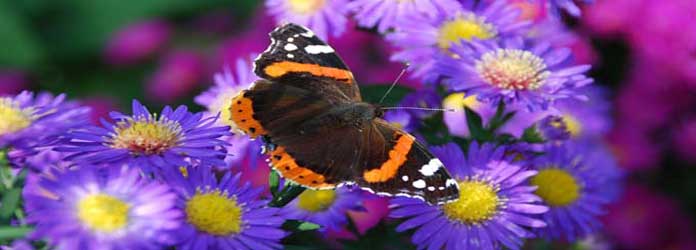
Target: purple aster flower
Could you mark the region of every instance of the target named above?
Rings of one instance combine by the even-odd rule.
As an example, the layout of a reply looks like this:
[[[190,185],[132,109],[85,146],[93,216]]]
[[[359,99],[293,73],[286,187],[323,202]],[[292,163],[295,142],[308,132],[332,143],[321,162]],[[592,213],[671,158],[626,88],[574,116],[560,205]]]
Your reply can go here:
[[[450,10],[447,15],[438,15],[434,18],[415,16],[400,21],[396,28],[395,32],[388,34],[385,38],[401,50],[392,55],[391,60],[413,63],[414,77],[426,76],[428,81],[434,80],[438,72],[432,72],[436,55],[444,54],[451,55],[450,48],[455,44],[478,40],[495,40],[524,33],[531,22],[518,20],[519,11],[502,0],[497,0],[490,4],[482,4],[472,10],[463,9],[460,5],[449,6]]]
[[[566,123],[563,117],[551,115],[544,118],[537,123],[537,128],[543,138],[548,141],[561,141],[566,140],[570,138],[570,132]]]
[[[179,169],[170,168],[161,172],[163,179],[178,192],[177,207],[184,213],[186,222],[178,231],[177,235],[181,241],[176,249],[282,249],[279,241],[287,235],[281,228],[286,219],[279,215],[280,209],[265,207],[267,201],[260,200],[259,196],[264,189],[258,188],[252,188],[249,183],[240,184],[240,174],[234,175],[228,172],[218,180],[213,171],[209,168],[195,167],[187,167]]]
[[[413,132],[416,128],[418,124],[413,115],[407,111],[402,109],[398,109],[394,110],[390,110],[384,113],[384,119],[396,126],[403,129],[408,132]]]
[[[180,225],[181,212],[175,208],[176,195],[165,185],[142,178],[138,170],[126,167],[99,168],[95,166],[91,166],[72,170],[52,169],[43,174],[36,182],[29,182],[30,186],[25,189],[24,194],[28,216],[27,221],[37,225],[31,236],[32,239],[46,239],[49,243],[59,249],[159,249],[176,241],[175,231]]]
[[[398,218],[408,218],[396,228],[401,231],[417,228],[412,238],[413,242],[423,249],[478,249],[489,250],[505,248],[512,249],[520,249],[525,238],[530,238],[535,235],[529,229],[544,227],[546,223],[533,217],[548,211],[547,207],[536,203],[542,200],[533,193],[535,189],[524,182],[537,173],[514,164],[506,159],[504,148],[486,144],[481,146],[472,142],[467,158],[456,144],[449,144],[431,149],[433,153],[440,158],[458,183],[460,188],[460,199],[441,206],[431,206],[417,199],[399,197],[392,200],[392,210],[390,216]]]
[[[611,103],[609,101],[607,90],[595,85],[590,85],[581,89],[580,93],[587,96],[589,100],[585,101],[570,98],[560,100],[553,105],[558,111],[557,115],[561,116],[568,130],[573,138],[601,137],[608,132],[612,124],[610,114]]]
[[[269,14],[275,17],[278,24],[289,22],[305,26],[311,29],[319,37],[326,40],[330,37],[338,37],[345,31],[348,20],[346,16],[348,11],[347,6],[347,0],[267,0],[266,5]]]
[[[476,95],[467,95],[463,92],[456,93],[453,93],[444,98],[442,102],[443,108],[455,110],[452,112],[444,112],[443,117],[446,126],[451,134],[464,137],[469,137],[470,133],[466,119],[465,107],[471,109],[481,116],[484,124],[487,124],[494,115],[496,110],[490,103],[483,103],[477,100]]]
[[[532,46],[521,39],[508,39],[502,42],[488,41],[473,41],[469,43],[454,46],[450,50],[457,56],[439,56],[438,71],[447,78],[446,83],[451,90],[458,91],[465,91],[470,94],[476,94],[480,100],[496,103],[500,101],[526,106],[531,110],[548,109],[550,104],[557,100],[568,98],[586,99],[576,90],[593,82],[583,74],[590,69],[590,65],[567,65],[572,53],[567,49],[554,49],[547,43],[540,43]]]
[[[432,108],[441,108],[441,98],[435,90],[431,88],[424,88],[406,95],[399,104],[400,107]],[[429,117],[437,111],[418,110],[410,109],[405,110],[414,117],[419,119],[423,119]]]
[[[220,115],[219,124],[230,126],[237,126],[231,121],[229,107],[234,96],[241,91],[252,85],[258,78],[253,71],[253,59],[256,55],[252,55],[245,59],[238,59],[233,73],[231,67],[225,67],[223,71],[214,75],[215,85],[195,98],[196,103],[207,108],[208,114],[213,116]],[[232,145],[226,149],[229,154],[226,159],[227,165],[237,165],[243,158],[247,157],[247,149],[251,143],[248,136],[241,134],[228,137],[227,141]],[[255,153],[260,154],[260,151]]]
[[[56,150],[72,153],[67,159],[83,163],[95,164],[121,162],[125,162],[140,167],[147,172],[155,168],[179,167],[195,163],[210,166],[224,166],[226,153],[225,148],[228,144],[223,139],[230,134],[229,127],[216,126],[216,117],[203,118],[203,113],[192,113],[183,105],[174,110],[170,106],[165,107],[159,115],[150,112],[135,99],[132,104],[133,115],[129,116],[114,111],[110,116],[115,122],[102,121],[102,126],[90,126],[78,131],[74,131],[65,136],[68,140],[65,146],[61,146]]]
[[[448,15],[460,8],[453,6],[461,6],[459,2],[455,0],[419,0],[409,1],[387,0],[357,0],[348,4],[348,8],[355,13],[355,18],[360,26],[370,28],[377,26],[377,30],[381,33],[384,33],[390,29],[395,27],[399,22],[413,16],[422,15],[431,18],[435,18],[439,15]]]
[[[74,103],[65,101],[65,95],[54,96],[48,93],[42,93],[35,95],[31,92],[25,91],[15,96],[0,97],[0,144],[0,148],[10,147],[9,157],[12,165],[21,165],[26,158],[42,151],[49,150],[59,136],[68,131],[89,123],[88,117],[89,109],[81,107]]]
[[[347,211],[358,211],[362,210],[362,203],[363,193],[358,189],[353,189],[349,187],[341,187],[334,190],[306,190],[290,203],[284,207],[283,212],[286,218],[311,222],[322,226],[322,230],[334,229],[338,229],[347,223]]]
[[[554,144],[547,145],[543,154],[531,162],[532,168],[537,170],[538,174],[530,179],[529,184],[539,187],[535,192],[550,208],[549,213],[541,215],[549,227],[542,229],[538,229],[539,234],[547,238],[556,239],[565,239],[571,242],[579,238],[590,235],[601,226],[598,216],[604,213],[605,205],[618,196],[620,173],[613,158],[608,152],[599,150],[605,150],[598,142],[588,143],[577,143],[573,141],[568,141],[562,145]]]
[[[556,13],[554,14],[559,15],[560,11],[563,10],[569,14],[575,17],[579,17],[581,14],[580,6],[576,5],[575,0],[536,0],[539,1],[546,1],[547,7],[551,13]],[[578,1],[586,4],[590,4],[594,2],[594,0],[582,0]]]

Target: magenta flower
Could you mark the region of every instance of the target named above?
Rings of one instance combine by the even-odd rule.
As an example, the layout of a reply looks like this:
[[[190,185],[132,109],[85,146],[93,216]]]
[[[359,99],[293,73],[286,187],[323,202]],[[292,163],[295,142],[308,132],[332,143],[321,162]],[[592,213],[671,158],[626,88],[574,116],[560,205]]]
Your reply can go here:
[[[164,57],[159,67],[151,77],[147,84],[146,89],[147,95],[150,99],[165,103],[172,102],[179,98],[186,96],[205,80],[206,70],[204,59],[196,53],[184,51],[178,51]]]
[[[132,64],[140,61],[153,55],[163,48],[169,41],[171,33],[171,28],[169,24],[161,20],[150,20],[129,25],[122,29],[117,31],[113,34],[105,48],[103,56],[107,63],[115,65],[123,65]]]

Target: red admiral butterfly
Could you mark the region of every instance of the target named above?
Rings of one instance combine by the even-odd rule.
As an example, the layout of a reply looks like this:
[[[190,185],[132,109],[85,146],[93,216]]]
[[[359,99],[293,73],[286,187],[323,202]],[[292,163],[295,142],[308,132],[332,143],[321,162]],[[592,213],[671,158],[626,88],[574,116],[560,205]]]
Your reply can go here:
[[[458,183],[452,179],[442,163],[411,135],[382,119],[383,111],[379,106],[363,102],[352,73],[331,47],[315,36],[311,30],[295,24],[287,24],[276,29],[270,33],[272,44],[255,60],[255,73],[263,79],[255,82],[253,86],[234,97],[230,108],[232,120],[239,130],[253,137],[262,136],[270,145],[265,152],[270,155],[270,165],[284,177],[306,187],[316,189],[331,189],[340,184],[353,183],[379,195],[399,195],[421,198],[432,204],[440,204],[457,199],[459,195]]]

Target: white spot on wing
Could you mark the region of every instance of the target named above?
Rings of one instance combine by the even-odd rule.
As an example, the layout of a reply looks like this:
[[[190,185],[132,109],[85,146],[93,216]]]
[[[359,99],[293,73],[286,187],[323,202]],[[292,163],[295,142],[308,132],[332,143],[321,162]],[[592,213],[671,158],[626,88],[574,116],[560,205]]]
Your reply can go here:
[[[446,185],[447,187],[452,186],[457,186],[457,182],[453,179],[449,179],[446,181]]]
[[[294,58],[294,55],[289,53],[287,55],[288,58]]]
[[[307,53],[312,54],[331,53],[335,52],[334,51],[333,48],[327,45],[309,45],[304,48],[304,49]]]
[[[446,188],[443,186],[437,188],[440,190],[444,190]]]
[[[431,186],[430,185],[427,189],[430,191],[435,191],[435,187]]]
[[[403,176],[402,177],[403,182],[404,181],[408,181],[409,179],[409,177],[405,175]]]
[[[306,32],[300,34],[302,35],[302,36],[310,38],[314,36],[315,35],[311,30],[307,29]]]
[[[287,37],[287,42],[293,42],[294,40],[294,38],[290,37],[288,39]]]
[[[284,48],[287,51],[293,51],[298,49],[299,48],[295,45],[291,43],[289,43],[285,45]]]
[[[432,176],[439,169],[443,167],[442,163],[439,159],[435,158],[434,158],[430,160],[428,164],[424,165],[423,165],[419,171],[421,173],[425,176]]]
[[[418,180],[417,180],[412,183],[413,187],[420,189],[422,189],[426,187],[426,182],[424,180],[420,179]]]

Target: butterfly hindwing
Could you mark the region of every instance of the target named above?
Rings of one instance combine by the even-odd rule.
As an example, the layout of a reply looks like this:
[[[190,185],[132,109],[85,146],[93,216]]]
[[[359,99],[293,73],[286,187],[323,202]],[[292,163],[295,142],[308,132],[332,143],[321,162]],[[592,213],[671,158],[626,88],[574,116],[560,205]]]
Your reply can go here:
[[[459,194],[457,182],[452,179],[440,160],[433,155],[411,135],[390,125],[385,121],[378,118],[373,122],[372,127],[366,136],[368,141],[364,149],[367,155],[357,172],[356,180],[359,185],[375,193],[384,195],[417,197],[423,199],[432,204],[439,204],[456,199]]]
[[[346,98],[358,101],[361,99],[359,90],[352,73],[343,61],[335,52],[333,48],[314,35],[311,30],[296,24],[287,24],[277,28],[270,33],[272,42],[265,52],[258,57],[255,63],[255,72],[258,76],[270,80],[277,80],[285,84],[289,84],[308,89],[333,95],[340,94]],[[309,85],[304,81],[308,78],[324,79],[321,85]]]

